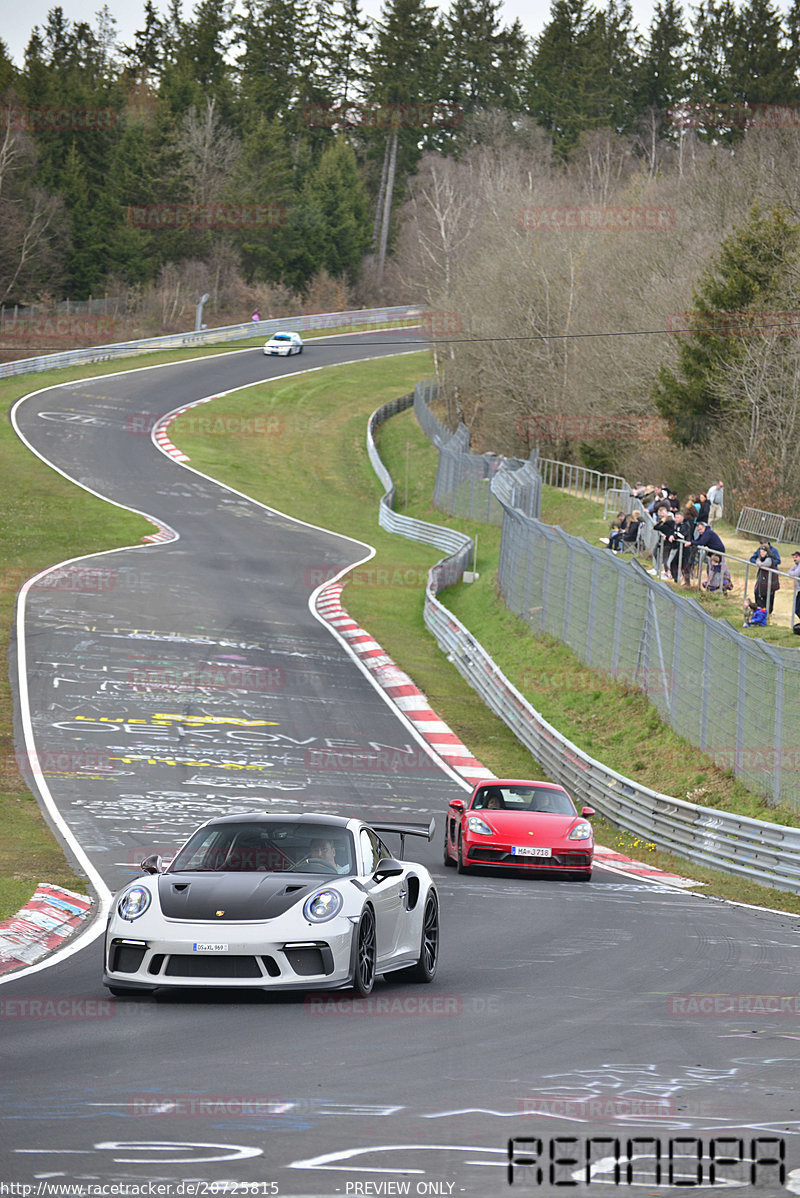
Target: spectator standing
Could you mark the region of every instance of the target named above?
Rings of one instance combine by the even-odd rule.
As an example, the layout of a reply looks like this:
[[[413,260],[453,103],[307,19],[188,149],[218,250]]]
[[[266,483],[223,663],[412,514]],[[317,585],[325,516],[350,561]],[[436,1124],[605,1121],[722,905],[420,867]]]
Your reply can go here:
[[[695,533],[693,541],[693,562],[699,550],[704,549],[711,553],[725,554],[725,546],[718,534],[703,521],[699,519],[695,526]]]
[[[677,583],[679,564],[683,570],[685,566],[685,559],[691,540],[691,534],[687,535],[684,515],[681,511],[674,514],[674,529],[672,534],[665,542],[665,555],[668,554],[666,561],[667,569],[675,583]]]
[[[695,535],[693,541],[694,546],[698,548],[703,547],[712,552],[723,554],[726,552],[724,544],[718,534],[704,521],[698,520],[695,527]]]
[[[662,503],[657,512],[657,521],[654,526],[654,530],[660,534],[654,556],[654,568],[652,573],[659,578],[659,561],[664,567],[665,577],[667,557],[671,546],[669,542],[674,533],[675,523],[672,513],[666,504]]]
[[[755,588],[754,599],[757,607],[768,609],[770,616],[774,605],[775,593],[780,587],[780,580],[778,574],[772,572],[775,568],[775,563],[766,546],[762,544],[757,552],[755,563],[758,567]]]
[[[781,557],[779,551],[771,543],[768,539],[762,539],[759,547],[750,558],[751,563],[756,563],[762,547],[766,548],[769,555],[773,560],[775,568],[779,567],[781,563]]]
[[[794,580],[794,611],[795,621],[800,623],[800,550],[797,550],[792,553],[793,565],[788,569],[788,573]]]
[[[722,517],[723,513],[724,493],[723,482],[719,481],[711,486],[707,493],[710,505],[708,521],[712,528]]]
[[[708,523],[710,514],[710,502],[706,493],[705,492],[701,492],[698,498],[699,502],[698,513],[698,522]]]

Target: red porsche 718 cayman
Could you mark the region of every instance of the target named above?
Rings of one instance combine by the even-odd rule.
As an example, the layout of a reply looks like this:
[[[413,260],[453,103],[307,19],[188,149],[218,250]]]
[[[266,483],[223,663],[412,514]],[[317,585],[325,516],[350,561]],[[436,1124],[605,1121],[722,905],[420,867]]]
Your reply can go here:
[[[515,780],[495,780],[477,785],[468,801],[457,798],[450,801],[445,822],[444,863],[449,866],[455,865],[461,874],[473,866],[511,868],[559,873],[585,881],[591,878],[594,846],[592,826],[587,819],[595,810],[584,806],[579,813],[567,792],[559,785],[542,782]]]

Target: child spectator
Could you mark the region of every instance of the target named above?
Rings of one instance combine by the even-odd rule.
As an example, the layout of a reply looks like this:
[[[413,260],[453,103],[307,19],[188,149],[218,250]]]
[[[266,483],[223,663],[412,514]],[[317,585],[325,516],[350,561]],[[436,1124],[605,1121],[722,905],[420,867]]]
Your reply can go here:
[[[702,584],[708,593],[721,593],[726,595],[733,589],[733,585],[729,569],[726,562],[724,562],[720,554],[712,554],[709,565],[707,580]]]

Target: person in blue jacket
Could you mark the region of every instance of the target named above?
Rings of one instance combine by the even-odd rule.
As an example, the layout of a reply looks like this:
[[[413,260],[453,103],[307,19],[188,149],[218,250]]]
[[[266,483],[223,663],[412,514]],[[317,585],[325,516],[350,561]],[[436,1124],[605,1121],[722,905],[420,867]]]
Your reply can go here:
[[[706,523],[699,520],[695,527],[695,533],[693,544],[696,547],[703,547],[710,551],[717,553],[725,553],[725,546],[718,534]]]

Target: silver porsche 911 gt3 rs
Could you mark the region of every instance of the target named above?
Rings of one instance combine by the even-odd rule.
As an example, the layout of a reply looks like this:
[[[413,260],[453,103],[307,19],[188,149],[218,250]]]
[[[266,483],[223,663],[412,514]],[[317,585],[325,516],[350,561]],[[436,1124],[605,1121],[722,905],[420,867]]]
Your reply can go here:
[[[167,865],[156,855],[141,862],[145,875],[126,885],[114,898],[106,934],[104,983],[114,995],[196,986],[297,990],[354,988],[360,996],[370,993],[377,975],[402,970],[413,980],[429,983],[437,970],[439,941],[438,895],[428,871],[417,863],[398,860],[386,848],[381,835],[400,835],[402,856],[406,834],[432,839],[434,826],[374,823],[332,816],[252,813],[212,819],[200,827]]]

